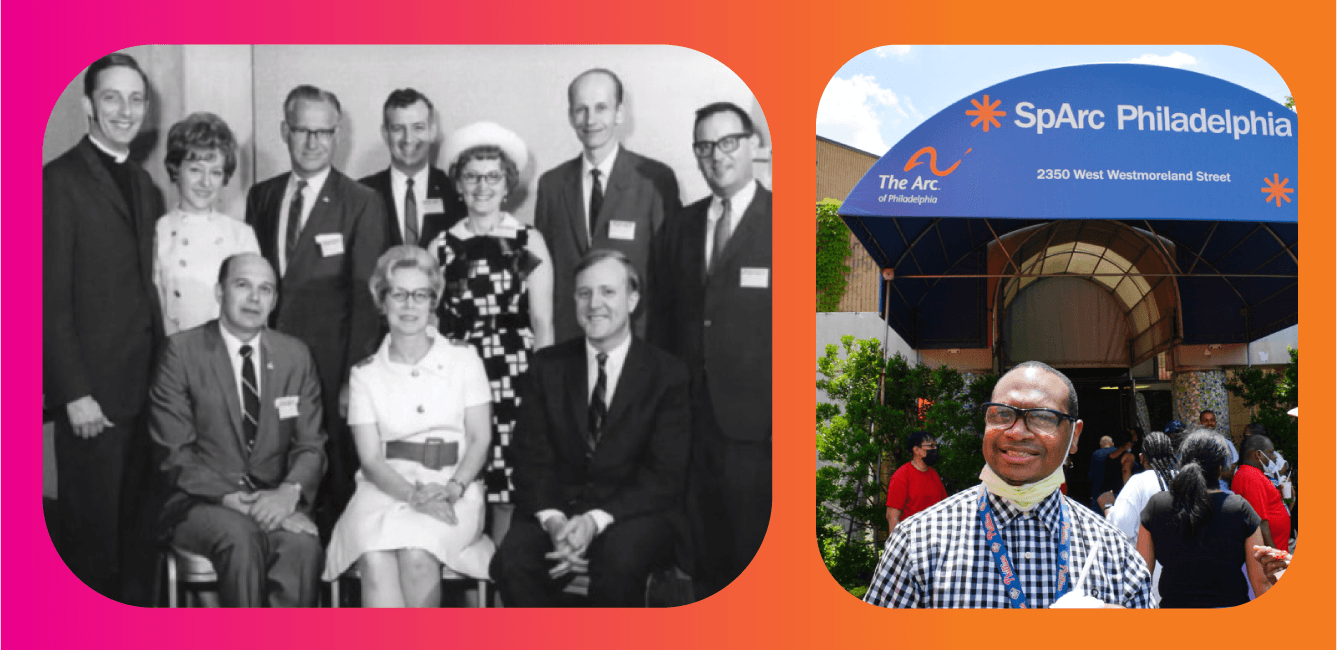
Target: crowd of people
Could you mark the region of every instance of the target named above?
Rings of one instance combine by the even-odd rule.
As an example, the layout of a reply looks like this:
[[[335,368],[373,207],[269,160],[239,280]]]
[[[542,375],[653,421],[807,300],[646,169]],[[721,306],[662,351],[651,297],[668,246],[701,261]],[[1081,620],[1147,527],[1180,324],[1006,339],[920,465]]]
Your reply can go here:
[[[999,379],[990,401],[982,406],[985,427],[981,484],[948,497],[931,466],[937,457],[935,440],[923,430],[910,436],[911,459],[891,477],[886,515],[892,530],[864,600],[880,606],[926,608],[1143,608],[1228,607],[1242,604],[1268,591],[1288,566],[1294,546],[1291,512],[1282,497],[1291,498],[1289,468],[1260,425],[1251,423],[1238,447],[1215,429],[1215,413],[1203,411],[1197,427],[1187,431],[1175,420],[1162,432],[1129,431],[1127,437],[1104,436],[1092,462],[1093,499],[1084,504],[1063,494],[1064,467],[1083,430],[1074,385],[1061,371],[1034,360],[1018,365]]]
[[[380,128],[392,165],[358,182],[332,166],[344,112],[334,92],[302,84],[287,94],[281,128],[292,170],[248,188],[244,223],[219,212],[217,197],[238,170],[238,141],[226,123],[211,113],[193,113],[168,129],[164,164],[178,200],[169,211],[149,175],[128,153],[147,115],[149,80],[133,57],[113,53],[91,64],[83,77],[88,136],[43,169],[44,391],[54,408],[59,486],[53,538],[72,572],[100,594],[132,604],[156,605],[155,562],[167,547],[204,556],[215,566],[223,606],[315,606],[320,582],[357,574],[364,606],[438,606],[443,572],[495,580],[504,605],[551,606],[572,578],[587,575],[589,605],[643,606],[647,576],[674,566],[691,576],[695,600],[709,597],[743,572],[765,535],[771,503],[771,193],[753,178],[753,153],[761,144],[748,111],[724,101],[697,109],[690,147],[711,194],[684,207],[672,168],[622,147],[618,130],[626,118],[622,80],[608,68],[588,69],[569,82],[566,111],[581,153],[540,175],[533,226],[504,210],[531,158],[522,138],[502,125],[483,121],[456,129],[440,143],[438,115],[430,99],[414,89],[397,89],[385,100]],[[431,160],[439,143],[444,166]]]

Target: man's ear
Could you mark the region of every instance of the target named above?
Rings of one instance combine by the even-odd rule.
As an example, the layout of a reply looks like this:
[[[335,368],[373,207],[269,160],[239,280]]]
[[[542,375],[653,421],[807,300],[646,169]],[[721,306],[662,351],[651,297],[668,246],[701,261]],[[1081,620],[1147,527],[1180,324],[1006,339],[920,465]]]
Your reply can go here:
[[[1069,454],[1076,453],[1078,449],[1078,441],[1083,428],[1084,422],[1080,419],[1073,422],[1073,432],[1070,445]]]

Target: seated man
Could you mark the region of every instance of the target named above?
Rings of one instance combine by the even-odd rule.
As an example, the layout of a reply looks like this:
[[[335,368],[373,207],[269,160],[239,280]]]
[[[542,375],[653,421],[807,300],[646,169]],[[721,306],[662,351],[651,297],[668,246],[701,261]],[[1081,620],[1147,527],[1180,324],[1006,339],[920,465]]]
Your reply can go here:
[[[562,589],[575,573],[588,572],[590,605],[600,607],[643,606],[647,576],[672,558],[671,514],[680,507],[688,454],[690,420],[687,371],[679,360],[631,336],[629,320],[639,301],[640,278],[633,265],[619,252],[596,249],[575,266],[576,316],[585,336],[544,349],[534,357],[513,444],[517,514],[490,567],[508,606],[538,607],[555,605]]]
[[[169,338],[151,390],[150,432],[155,442],[166,450],[163,466],[173,490],[161,515],[166,537],[176,547],[210,558],[218,575],[221,604],[233,607],[316,606],[323,555],[315,526],[307,515],[325,467],[320,385],[310,351],[295,338],[264,329],[277,294],[274,272],[266,260],[255,253],[233,255],[221,264],[216,295],[221,307],[219,319]]]

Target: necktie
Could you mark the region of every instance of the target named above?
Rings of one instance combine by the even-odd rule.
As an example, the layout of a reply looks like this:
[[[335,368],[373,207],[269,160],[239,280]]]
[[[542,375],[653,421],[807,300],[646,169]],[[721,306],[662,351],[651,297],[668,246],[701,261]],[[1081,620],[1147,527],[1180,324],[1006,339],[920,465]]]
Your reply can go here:
[[[254,364],[252,359],[254,348],[250,345],[242,345],[239,351],[243,360],[242,365],[243,421],[243,430],[248,454],[253,449],[258,429],[258,417],[260,406],[260,399],[258,394]]]
[[[417,245],[419,238],[419,229],[416,198],[415,193],[413,192],[414,180],[410,177],[407,181],[407,188],[404,203],[404,244]]]
[[[607,413],[606,394],[607,377],[605,364],[607,360],[607,354],[602,352],[595,355],[598,363],[598,375],[590,402],[588,416],[588,422],[589,428],[587,442],[589,449],[589,455],[592,455],[599,441],[603,422]]]
[[[712,252],[707,264],[707,273],[715,266],[725,249],[730,235],[731,205],[729,199],[722,199],[722,213],[715,226]]]
[[[304,191],[307,186],[307,181],[299,180],[289,208],[285,240],[285,265],[290,264],[294,255],[302,227],[301,221],[304,204]]]
[[[597,169],[592,169],[590,173],[592,176],[592,184],[589,205],[589,230],[591,241],[596,235],[597,230],[596,226],[598,215],[602,205],[603,199],[603,191],[600,179],[601,172]]]

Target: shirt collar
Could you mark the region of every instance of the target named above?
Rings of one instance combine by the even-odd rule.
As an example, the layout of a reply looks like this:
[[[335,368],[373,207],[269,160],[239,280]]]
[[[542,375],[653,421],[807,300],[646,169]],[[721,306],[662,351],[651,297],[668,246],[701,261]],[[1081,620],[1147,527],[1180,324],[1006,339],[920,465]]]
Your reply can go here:
[[[611,365],[616,364],[619,368],[624,364],[633,336],[628,332],[628,336],[619,344],[608,352],[608,358],[606,364]],[[596,356],[601,352],[592,345],[588,339],[585,340],[586,345],[587,359],[593,364],[597,364]]]
[[[240,349],[242,345],[251,345],[254,350],[258,352],[263,334],[263,330],[255,335],[251,340],[244,342],[229,331],[220,319],[218,324],[219,330],[229,354],[229,359],[234,359],[240,356]],[[257,363],[259,358],[256,357]]]
[[[502,213],[499,222],[487,236],[497,237],[514,238],[524,226],[509,213]],[[449,232],[458,239],[465,240],[476,236],[468,225],[468,217],[464,217],[450,228]]]
[[[424,331],[432,342],[432,346],[424,357],[415,364],[408,364],[390,361],[389,352],[391,336],[386,335],[375,355],[384,367],[401,374],[406,374],[416,371],[426,372],[446,377],[450,375],[452,367],[449,348],[456,343],[447,339],[439,333],[436,327],[428,325]]]
[[[99,150],[113,160],[118,164],[122,164],[128,159],[129,151],[121,152],[117,152],[111,149],[106,146],[90,133],[88,136],[89,141]]]
[[[288,183],[289,193],[295,192],[299,181],[306,180],[310,194],[307,196],[318,196],[331,171],[332,167],[327,166],[325,169],[309,178],[302,179],[294,172],[290,174]]]
[[[731,221],[736,224],[750,205],[756,193],[757,182],[752,180],[730,197],[721,197],[717,195],[712,195],[709,218],[713,221],[718,219],[722,214],[722,198],[730,198]]]
[[[1055,491],[1033,507],[1030,511],[1043,524],[1053,537],[1057,539],[1061,531],[1061,504],[1064,497],[1060,489]],[[1005,499],[997,496],[990,492],[982,485],[977,489],[985,490],[999,528],[1004,528],[1025,513]]]
[[[393,188],[405,187],[407,179],[413,178],[415,191],[419,188],[427,189],[427,179],[430,166],[425,165],[421,170],[411,176],[408,175],[393,166],[390,167],[390,174]]]
[[[597,167],[601,173],[601,180],[606,185],[610,177],[613,166],[620,151],[620,144],[614,143],[613,149]],[[591,170],[597,168],[589,160],[584,151],[580,155],[582,174],[582,178],[585,179],[589,178]]]

